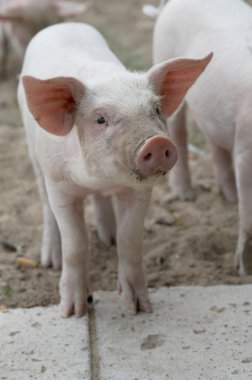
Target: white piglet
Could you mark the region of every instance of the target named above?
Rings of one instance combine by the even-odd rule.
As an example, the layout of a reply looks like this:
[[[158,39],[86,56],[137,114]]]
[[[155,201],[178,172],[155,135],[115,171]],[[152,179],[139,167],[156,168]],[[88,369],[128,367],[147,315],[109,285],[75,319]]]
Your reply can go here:
[[[193,56],[200,57],[210,50],[214,52],[214,59],[206,72],[186,95],[186,102],[194,119],[209,141],[212,152],[217,182],[221,191],[229,201],[239,201],[239,233],[235,258],[235,263],[241,274],[252,273],[252,186],[252,109],[251,105],[252,91],[252,11],[251,7],[241,0],[170,0],[161,11],[156,23],[154,33],[154,62],[158,63],[176,56]],[[179,159],[172,176],[172,186],[175,193],[185,200],[193,197],[187,159],[185,119],[185,107],[181,107],[171,127],[171,132],[179,152]]]
[[[176,148],[167,135],[166,119],[177,109],[188,89],[202,72],[211,58],[211,54],[203,59],[176,59],[153,67],[146,73],[128,72],[111,51],[102,36],[91,26],[75,23],[66,23],[49,27],[36,35],[29,45],[25,57],[18,93],[19,102],[28,138],[30,155],[37,175],[44,214],[44,229],[42,247],[42,265],[60,267],[62,250],[62,273],[60,282],[61,310],[63,317],[74,313],[78,316],[84,315],[88,284],[87,239],[83,214],[83,199],[90,193],[94,194],[97,229],[101,240],[108,244],[115,238],[117,244],[119,273],[118,278],[118,287],[125,309],[133,315],[139,310],[147,312],[151,311],[142,265],[142,231],[144,218],[153,185],[169,170],[173,167],[177,159]],[[114,197],[115,218],[110,196]]]

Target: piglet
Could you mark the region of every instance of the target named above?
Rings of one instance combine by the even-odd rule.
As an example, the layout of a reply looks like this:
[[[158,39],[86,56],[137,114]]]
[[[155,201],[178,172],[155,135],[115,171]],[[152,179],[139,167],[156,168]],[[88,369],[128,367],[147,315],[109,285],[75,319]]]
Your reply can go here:
[[[6,77],[9,67],[9,50],[12,49],[18,59],[22,62],[26,48],[30,40],[37,32],[45,27],[63,20],[70,17],[80,16],[88,9],[91,3],[90,2],[82,3],[78,3],[73,1],[59,0],[1,0],[0,9],[0,72],[1,78]]]
[[[252,273],[252,178],[250,174],[252,167],[252,110],[251,106],[252,86],[251,76],[252,72],[252,8],[242,0],[171,0],[163,7],[155,25],[154,36],[154,62],[159,63],[178,55],[195,56],[200,57],[210,50],[214,52],[214,58],[209,68],[188,93],[186,97],[186,103],[199,128],[203,131],[211,147],[217,182],[221,191],[229,202],[235,202],[238,196],[239,208],[239,233],[235,257],[235,264],[239,269],[239,274]],[[173,173],[174,177],[172,183],[174,192],[183,199],[191,199],[193,195],[188,167],[187,156],[185,120],[185,106],[177,114],[171,129],[172,135],[179,151],[179,160]]]
[[[152,188],[177,162],[177,149],[168,136],[166,119],[176,111],[188,89],[203,71],[211,58],[211,54],[202,59],[176,59],[154,66],[146,73],[129,72],[114,55],[101,35],[92,26],[76,23],[65,23],[46,28],[34,37],[27,49],[18,90],[18,97],[29,145],[30,154],[37,177],[44,213],[44,228],[42,248],[42,265],[60,268],[62,255],[62,273],[60,282],[61,314],[66,317],[74,313],[79,317],[85,313],[88,284],[87,236],[83,214],[83,201],[88,194],[94,194],[95,214],[98,233],[102,241],[108,244],[115,238],[118,252],[118,288],[122,298],[124,307],[131,315],[140,310],[151,313],[151,306],[148,296],[142,265],[142,235],[143,223]]]

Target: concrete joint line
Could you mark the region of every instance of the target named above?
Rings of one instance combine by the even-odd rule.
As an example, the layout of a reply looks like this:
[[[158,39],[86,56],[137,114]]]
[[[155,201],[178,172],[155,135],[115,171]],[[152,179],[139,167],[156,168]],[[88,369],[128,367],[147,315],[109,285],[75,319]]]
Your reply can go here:
[[[91,380],[101,380],[100,373],[100,362],[99,347],[97,334],[96,323],[94,304],[90,304],[88,308],[88,321],[89,333],[90,355],[90,368]]]

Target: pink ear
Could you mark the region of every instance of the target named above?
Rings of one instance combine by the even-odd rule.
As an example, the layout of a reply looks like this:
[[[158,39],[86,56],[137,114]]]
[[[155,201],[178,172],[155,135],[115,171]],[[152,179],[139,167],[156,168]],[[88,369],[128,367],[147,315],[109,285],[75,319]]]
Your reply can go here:
[[[68,17],[72,17],[76,16],[81,15],[86,12],[87,8],[88,10],[92,2],[87,2],[83,4],[77,3],[77,2],[61,0],[55,0],[53,5],[57,17],[64,19]]]
[[[72,128],[74,123],[75,113],[79,99],[85,94],[85,88],[83,84],[74,78],[60,77],[46,80],[42,80],[29,76],[24,76],[22,79],[25,91],[28,107],[33,116],[40,126],[50,133],[60,136],[63,136],[69,133]]]
[[[161,96],[161,101],[163,113],[167,117],[171,116],[180,105],[188,90],[193,84],[204,70],[212,58],[213,54],[211,53],[203,59],[179,59],[167,61],[155,66],[149,70],[148,75],[150,83],[154,86],[154,91]]]

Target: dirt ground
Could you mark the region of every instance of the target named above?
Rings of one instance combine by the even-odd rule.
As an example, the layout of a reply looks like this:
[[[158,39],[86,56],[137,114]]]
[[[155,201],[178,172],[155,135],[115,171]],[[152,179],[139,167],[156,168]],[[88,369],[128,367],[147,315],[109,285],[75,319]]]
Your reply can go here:
[[[239,277],[233,267],[233,258],[237,236],[237,205],[230,205],[219,195],[213,176],[211,159],[205,147],[203,156],[190,159],[194,185],[197,195],[196,202],[184,202],[172,200],[167,180],[155,188],[146,220],[144,232],[144,262],[148,286],[153,287],[183,285],[204,285],[252,283],[252,276]],[[34,260],[39,263],[42,226],[41,204],[38,195],[34,175],[28,156],[24,133],[16,101],[16,79],[11,79],[0,83],[0,242],[8,240],[19,246],[18,252],[12,252],[0,245],[0,307],[28,307],[58,303],[59,299],[58,288],[60,273],[51,269],[22,267],[17,264],[17,258],[21,256]],[[127,66],[132,69],[145,69],[151,66],[151,44],[153,21],[142,15],[141,8],[146,0],[106,0],[106,7],[103,0],[96,0],[83,20],[96,26],[107,38],[113,49]],[[117,268],[116,248],[106,248],[98,239],[95,227],[92,222],[92,206],[88,203],[87,208],[88,231],[90,239],[90,276],[93,290],[116,290]]]

